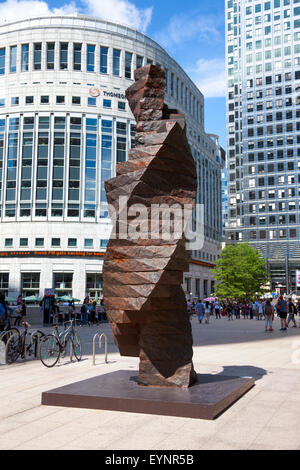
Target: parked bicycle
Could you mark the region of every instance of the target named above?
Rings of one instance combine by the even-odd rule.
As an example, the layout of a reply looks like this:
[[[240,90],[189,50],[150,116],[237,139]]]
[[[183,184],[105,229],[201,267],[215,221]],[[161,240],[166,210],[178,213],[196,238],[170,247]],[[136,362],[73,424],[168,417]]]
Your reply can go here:
[[[0,341],[2,341],[6,344],[9,338],[13,335],[20,336],[20,333],[18,328],[11,326],[11,320],[18,317],[16,317],[9,315],[8,314],[7,321],[7,322],[2,332],[0,332]]]
[[[33,355],[37,358],[39,353],[39,343],[42,337],[46,336],[42,331],[38,330],[31,335],[29,343],[27,342],[28,334],[28,330],[31,325],[26,322],[21,322],[24,327],[24,331],[20,335],[14,334],[7,340],[6,347],[6,364],[11,364],[17,361],[20,355],[23,360]]]
[[[77,361],[80,361],[82,357],[82,352],[81,341],[79,336],[75,329],[74,324],[74,319],[64,323],[64,330],[59,333],[58,324],[54,325],[54,329],[53,333],[42,338],[40,345],[40,360],[46,367],[50,368],[56,365],[60,357],[65,355],[67,350],[68,343],[70,343],[70,347],[72,346],[73,351]],[[70,327],[66,328],[66,323],[70,323]]]

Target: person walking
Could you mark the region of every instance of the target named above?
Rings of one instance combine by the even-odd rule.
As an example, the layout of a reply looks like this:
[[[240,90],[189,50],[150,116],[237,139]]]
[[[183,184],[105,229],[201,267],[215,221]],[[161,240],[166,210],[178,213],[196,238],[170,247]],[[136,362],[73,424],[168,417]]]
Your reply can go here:
[[[209,324],[210,317],[211,313],[211,307],[209,302],[207,300],[205,303],[204,311],[205,319],[205,323],[208,324]]]
[[[230,304],[228,304],[226,308],[226,312],[228,317],[228,321],[232,320],[233,319],[232,314],[233,306]]]
[[[247,316],[248,319],[248,306],[246,302],[245,301],[242,307],[242,312],[244,320],[245,320]]]
[[[24,301],[22,300],[20,304],[19,303],[19,308],[16,310],[17,316],[14,323],[14,326],[20,326],[23,320],[23,317],[26,316],[26,306]]]
[[[279,314],[279,316],[281,320],[281,327],[279,331],[287,331],[287,320],[288,308],[288,304],[286,300],[284,299],[282,295],[281,295],[278,300],[277,305],[277,310]]]
[[[96,313],[97,303],[95,300],[90,307],[89,309],[91,318],[91,321],[92,325],[95,325],[96,319]]]
[[[87,325],[88,321],[87,322],[88,314],[88,301],[86,297],[82,305],[81,310],[81,326]]]
[[[253,303],[251,300],[249,303],[249,312],[250,320],[254,319],[253,318]]]
[[[199,299],[196,305],[196,313],[197,315],[198,321],[201,325],[203,319],[204,313],[204,306],[201,300]]]
[[[267,299],[263,309],[263,313],[265,318],[265,331],[273,331],[272,324],[273,324],[274,316],[274,308],[272,304],[270,299]]]
[[[294,323],[293,327],[296,328],[297,328],[296,319],[295,321],[296,308],[291,298],[289,298],[288,303],[288,313],[287,324],[287,328],[289,327],[289,323],[292,321]]]
[[[215,313],[216,319],[221,319],[220,309],[220,305],[218,300],[216,300],[215,303]]]

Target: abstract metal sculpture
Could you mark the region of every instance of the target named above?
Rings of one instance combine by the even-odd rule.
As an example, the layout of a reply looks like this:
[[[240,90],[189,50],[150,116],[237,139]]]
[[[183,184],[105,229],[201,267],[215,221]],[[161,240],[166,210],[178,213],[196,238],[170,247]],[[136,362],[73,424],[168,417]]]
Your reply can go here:
[[[114,228],[106,251],[103,272],[103,291],[106,310],[116,343],[122,356],[140,357],[138,385],[188,388],[197,381],[192,361],[192,332],[184,293],[181,286],[184,272],[189,270],[189,255],[185,248],[184,228],[180,234],[167,239],[151,236],[151,217],[153,205],[178,205],[182,208],[186,205],[194,206],[197,187],[196,166],[186,136],[185,117],[174,110],[170,110],[164,103],[165,78],[164,72],[160,67],[149,65],[135,71],[135,83],[126,91],[126,95],[137,122],[136,147],[129,152],[129,161],[117,164],[116,177],[105,182],[108,203],[114,208]],[[128,209],[138,203],[147,209],[139,219],[140,229],[139,236],[133,239],[128,236],[127,225],[134,221],[134,212]],[[159,221],[160,233],[163,228],[163,222]],[[127,204],[119,203],[125,197]]]

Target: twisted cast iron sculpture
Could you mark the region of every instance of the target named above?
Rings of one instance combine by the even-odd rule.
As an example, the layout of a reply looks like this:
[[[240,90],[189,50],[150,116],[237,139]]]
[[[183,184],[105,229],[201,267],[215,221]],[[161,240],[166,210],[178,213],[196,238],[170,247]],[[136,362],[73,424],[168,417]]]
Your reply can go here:
[[[106,252],[103,270],[103,291],[106,310],[116,343],[122,356],[140,357],[138,381],[139,385],[178,387],[187,388],[197,381],[192,361],[192,337],[191,326],[187,310],[185,295],[181,286],[184,272],[189,270],[189,255],[185,248],[185,240],[183,232],[172,240],[157,239],[149,237],[151,208],[153,204],[179,204],[182,208],[185,204],[194,205],[197,186],[196,166],[186,137],[185,117],[174,110],[170,110],[164,103],[165,78],[163,70],[157,66],[149,65],[135,71],[135,82],[125,93],[137,122],[136,147],[129,152],[129,160],[117,165],[117,176],[105,183],[108,203],[114,207],[117,215],[114,221],[114,230],[115,236],[110,239]],[[134,204],[142,204],[146,209],[146,215],[142,221],[139,238],[134,240],[124,235],[126,228],[123,221],[129,209]],[[120,205],[120,196],[129,198],[127,205]],[[134,219],[128,216],[129,223]]]

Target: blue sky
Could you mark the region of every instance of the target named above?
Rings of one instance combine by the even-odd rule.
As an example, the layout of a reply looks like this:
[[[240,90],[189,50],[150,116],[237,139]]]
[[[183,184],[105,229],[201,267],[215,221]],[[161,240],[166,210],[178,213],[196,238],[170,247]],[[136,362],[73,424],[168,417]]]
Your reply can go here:
[[[205,95],[205,128],[207,132],[219,134],[221,145],[226,146],[226,122],[224,56],[225,52],[224,35],[224,0],[185,0],[184,2],[177,0],[48,0],[0,0],[0,21],[28,15],[28,11],[32,14],[69,13],[76,11],[121,22],[133,26],[161,44],[167,51],[182,67],[194,81]]]

